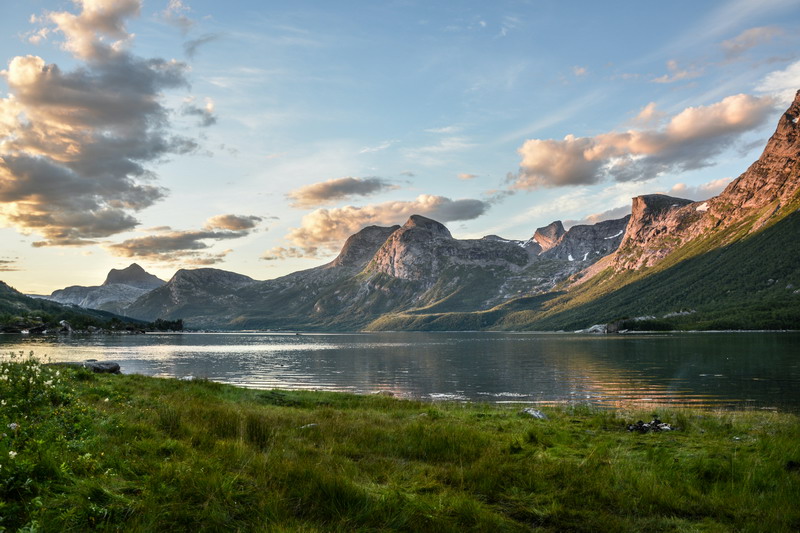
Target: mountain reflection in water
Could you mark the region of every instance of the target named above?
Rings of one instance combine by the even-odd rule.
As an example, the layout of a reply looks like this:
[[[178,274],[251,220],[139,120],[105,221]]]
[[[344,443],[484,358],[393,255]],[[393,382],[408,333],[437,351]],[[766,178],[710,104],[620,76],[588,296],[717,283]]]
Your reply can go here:
[[[364,393],[387,391],[401,397],[499,402],[580,403],[615,406],[638,404],[664,404],[706,407],[738,407],[771,408],[800,412],[800,333],[696,333],[653,335],[594,336],[563,334],[484,333],[401,333],[327,334],[223,333],[148,334],[135,336],[41,337],[0,336],[0,351],[33,351],[38,356],[48,355],[51,361],[112,360],[120,363],[124,372],[167,377],[200,377],[246,387],[331,390]]]

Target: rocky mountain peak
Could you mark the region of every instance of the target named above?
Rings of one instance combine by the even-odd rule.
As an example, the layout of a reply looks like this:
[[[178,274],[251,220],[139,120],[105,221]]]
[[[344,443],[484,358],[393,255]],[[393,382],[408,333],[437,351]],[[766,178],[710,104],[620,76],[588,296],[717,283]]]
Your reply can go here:
[[[728,185],[724,192],[718,197],[718,201],[711,205],[713,212],[718,206],[726,212],[729,217],[732,213],[735,217],[739,209],[759,208],[775,200],[779,201],[782,206],[788,204],[800,188],[800,156],[800,91],[798,91],[793,102],[780,119],[775,132],[769,140],[761,156],[739,177]]]
[[[162,286],[166,282],[153,275],[148,273],[139,265],[134,263],[123,269],[112,269],[108,274],[103,286],[115,284],[126,285],[143,289],[153,289]]]
[[[683,199],[662,194],[651,194],[634,197],[632,201],[632,205],[631,224],[647,224],[653,219],[660,216],[667,211],[693,203],[691,200]]]
[[[546,251],[554,247],[566,232],[561,220],[557,220],[546,226],[539,228],[535,231],[533,239],[538,243],[542,250],[542,252]]]
[[[352,235],[348,238],[339,254],[327,267],[363,267],[374,255],[380,247],[389,237],[393,233],[401,227],[396,225],[391,227],[369,226]]]
[[[553,258],[573,262],[591,263],[615,251],[619,246],[631,216],[627,216],[620,219],[602,221],[592,225],[577,225],[573,226],[561,236],[555,244],[547,250],[542,252],[542,257]]]
[[[253,282],[254,280],[248,276],[224,270],[212,268],[201,268],[197,269],[182,269],[177,271],[168,284],[174,285],[179,284],[193,284],[201,286],[212,283],[218,285],[224,285],[233,286]]]
[[[408,220],[401,229],[406,230],[414,228],[418,228],[426,230],[434,234],[448,238],[452,238],[450,231],[442,224],[436,221],[420,215],[411,215]]]

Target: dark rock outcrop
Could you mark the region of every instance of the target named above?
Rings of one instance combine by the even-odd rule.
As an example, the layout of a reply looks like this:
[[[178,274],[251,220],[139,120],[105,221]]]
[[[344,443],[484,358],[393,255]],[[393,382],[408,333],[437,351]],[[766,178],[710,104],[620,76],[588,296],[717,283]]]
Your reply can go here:
[[[82,362],[70,362],[50,363],[53,365],[67,366],[72,367],[85,368],[92,371],[94,373],[98,373],[121,374],[120,366],[117,362],[106,361],[89,360]]]

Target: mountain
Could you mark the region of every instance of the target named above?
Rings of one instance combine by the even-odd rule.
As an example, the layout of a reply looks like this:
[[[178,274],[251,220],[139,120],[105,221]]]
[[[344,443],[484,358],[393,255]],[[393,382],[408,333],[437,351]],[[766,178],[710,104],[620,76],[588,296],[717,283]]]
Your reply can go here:
[[[84,308],[103,310],[124,315],[126,307],[141,296],[152,290],[165,284],[164,281],[153,275],[148,273],[138,264],[134,263],[124,269],[112,269],[108,274],[103,284],[99,286],[73,286],[54,291],[51,295],[43,298],[60,303],[74,305]]]
[[[243,303],[237,295],[238,289],[251,285],[255,280],[247,276],[212,268],[202,268],[193,270],[179,270],[165,285],[148,292],[125,308],[126,315],[145,320],[160,318],[170,320],[192,317],[195,327],[205,326],[204,317],[213,311],[213,323],[225,322],[224,310],[240,307]]]
[[[516,299],[484,312],[416,315],[403,313],[383,317],[367,327],[374,329],[463,329],[469,327],[548,330],[584,328],[592,324],[622,321],[624,327],[723,329],[797,329],[800,322],[800,190],[800,90],[792,104],[782,116],[762,155],[718,196],[699,203],[658,194],[634,197],[631,216],[618,249],[558,286],[557,291]],[[550,227],[541,240],[549,246],[548,236],[558,234],[558,227]]]
[[[124,269],[112,269],[108,274],[103,286],[116,285],[124,285],[147,290],[151,290],[160,287],[166,283],[154,275],[147,273],[142,267],[135,263]]]
[[[0,333],[18,333],[26,330],[32,332],[57,331],[62,328],[60,322],[65,320],[74,328],[79,330],[92,326],[102,328],[108,327],[125,329],[125,325],[119,318],[108,312],[77,308],[69,305],[64,305],[44,299],[26,296],[0,280]]]
[[[635,197],[629,217],[567,228],[559,220],[536,230],[528,241],[508,240],[493,234],[479,239],[455,239],[445,225],[420,215],[412,215],[403,226],[370,226],[351,236],[333,262],[264,282],[218,269],[180,270],[168,282],[151,290],[136,283],[156,282],[136,270],[112,272],[101,288],[73,287],[65,290],[83,303],[104,301],[102,287],[119,287],[115,302],[126,315],[145,320],[182,319],[188,328],[350,330],[455,329],[560,330],[605,323],[624,328],[774,329],[799,327],[800,321],[800,177],[800,90],[758,160],[718,196],[700,203],[657,193]],[[127,304],[119,295],[132,290],[142,291],[139,297]]]
[[[257,281],[225,271],[209,269],[179,271],[167,284],[144,295],[124,309],[128,315],[145,320],[182,318],[188,328],[359,329],[384,315],[402,312],[418,313],[485,310],[515,297],[545,291],[615,250],[621,240],[628,218],[602,222],[592,226],[575,226],[566,231],[560,221],[534,233],[548,239],[546,249],[530,240],[526,242],[505,239],[495,236],[465,240],[455,239],[443,224],[419,215],[412,215],[404,225],[388,227],[370,226],[351,236],[336,259],[325,265],[266,281]]]

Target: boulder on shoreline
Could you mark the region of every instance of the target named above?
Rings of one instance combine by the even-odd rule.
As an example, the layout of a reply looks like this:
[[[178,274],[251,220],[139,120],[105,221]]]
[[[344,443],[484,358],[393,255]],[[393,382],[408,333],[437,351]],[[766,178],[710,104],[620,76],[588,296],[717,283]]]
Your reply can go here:
[[[56,365],[76,367],[85,368],[90,370],[95,373],[121,374],[120,366],[118,363],[109,361],[99,361],[91,359],[83,362],[68,362],[50,363]]]

